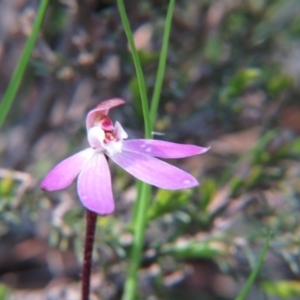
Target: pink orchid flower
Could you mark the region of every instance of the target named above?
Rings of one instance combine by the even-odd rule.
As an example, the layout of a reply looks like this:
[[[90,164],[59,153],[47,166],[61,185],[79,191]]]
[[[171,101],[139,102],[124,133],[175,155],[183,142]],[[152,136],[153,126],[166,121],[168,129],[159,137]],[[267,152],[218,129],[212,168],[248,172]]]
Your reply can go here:
[[[106,215],[114,211],[114,201],[112,191],[110,172],[108,165],[107,158],[108,157],[117,164],[129,173],[142,181],[160,188],[172,190],[190,188],[199,185],[198,181],[191,175],[154,157],[167,158],[181,158],[203,153],[210,149],[191,145],[178,144],[159,140],[145,139],[139,139],[125,140],[128,136],[118,121],[114,126],[108,115],[109,109],[126,103],[123,99],[116,98],[104,101],[88,113],[86,120],[87,136],[90,147],[71,156],[62,161],[51,170],[44,179],[41,184],[41,189],[49,191],[60,190],[70,185],[74,179],[78,176],[77,190],[80,198],[84,206],[90,210],[102,215]]]

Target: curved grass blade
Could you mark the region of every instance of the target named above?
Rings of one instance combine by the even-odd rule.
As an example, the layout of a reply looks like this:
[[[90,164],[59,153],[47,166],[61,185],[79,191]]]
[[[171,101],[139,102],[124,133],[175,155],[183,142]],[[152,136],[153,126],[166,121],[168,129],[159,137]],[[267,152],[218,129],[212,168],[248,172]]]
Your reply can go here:
[[[165,72],[165,68],[167,59],[168,46],[169,42],[169,38],[171,29],[173,13],[174,12],[175,0],[170,0],[169,6],[168,8],[165,26],[162,46],[158,67],[156,78],[153,95],[152,97],[150,110],[150,114],[152,129],[154,128],[157,112],[158,107],[160,98],[162,85]]]
[[[117,0],[118,7],[121,18],[131,51],[136,71],[141,98],[145,128],[145,138],[151,138],[152,134],[150,117],[149,110],[149,102],[148,102],[146,86],[144,77],[139,58],[134,42],[133,33],[132,33],[128,19],[124,5],[123,0]]]
[[[261,268],[263,262],[267,252],[272,235],[272,232],[270,232],[267,237],[263,248],[261,252],[257,263],[255,267],[252,271],[245,285],[240,293],[235,299],[236,300],[244,300],[253,284],[256,277],[258,273]]]
[[[152,111],[152,122],[149,111],[149,105],[144,77],[138,54],[136,50],[133,37],[124,6],[123,0],[117,0],[119,11],[127,38],[130,46],[137,75],[141,97],[145,127],[145,134],[146,138],[151,138],[152,134],[152,129],[156,117],[156,113],[161,91],[161,87],[164,75],[166,60],[169,33],[166,31],[170,31],[174,2],[175,1],[171,0],[168,12],[168,26],[166,24],[163,42],[164,53],[161,53],[156,82],[159,86],[155,88],[151,107]],[[135,203],[134,210],[133,223],[135,228],[134,233],[134,240],[130,254],[128,270],[122,299],[127,300],[133,300],[136,296],[138,280],[138,274],[144,241],[144,236],[147,223],[147,210],[150,200],[150,186],[144,183],[139,184],[137,202]]]
[[[48,6],[49,0],[41,0],[37,14],[33,26],[31,35],[29,36],[27,40],[11,79],[3,97],[2,101],[0,104],[0,129],[4,122],[12,104],[19,87],[25,71],[34,46],[36,42],[45,14]]]

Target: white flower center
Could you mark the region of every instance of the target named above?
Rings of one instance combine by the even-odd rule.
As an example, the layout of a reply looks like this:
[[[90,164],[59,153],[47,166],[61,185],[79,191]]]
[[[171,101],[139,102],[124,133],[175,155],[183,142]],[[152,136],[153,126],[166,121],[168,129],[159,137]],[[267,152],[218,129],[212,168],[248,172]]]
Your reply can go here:
[[[88,141],[91,147],[97,151],[107,153],[112,156],[114,154],[122,152],[122,141],[128,137],[128,136],[119,122],[116,122],[112,130],[105,130],[101,124],[102,123],[95,122],[94,127],[91,127],[88,131]]]

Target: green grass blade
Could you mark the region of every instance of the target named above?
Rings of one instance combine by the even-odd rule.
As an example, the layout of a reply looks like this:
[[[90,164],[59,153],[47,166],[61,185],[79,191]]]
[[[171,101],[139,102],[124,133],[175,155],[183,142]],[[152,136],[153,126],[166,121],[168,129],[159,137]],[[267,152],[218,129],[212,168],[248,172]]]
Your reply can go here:
[[[151,103],[150,112],[150,116],[152,128],[154,128],[155,120],[156,122],[157,111],[159,103],[165,70],[168,49],[169,39],[171,29],[173,13],[174,12],[175,0],[170,0],[167,14],[164,32],[162,48],[159,61],[157,73],[154,90]]]
[[[138,54],[136,50],[133,37],[125,10],[124,4],[122,0],[117,0],[119,10],[124,28],[130,47],[132,54],[137,76],[141,98],[145,127],[145,138],[151,138],[152,134],[152,129],[155,121],[165,69],[170,30],[175,1],[171,0],[168,11],[163,41],[162,53],[161,53],[154,92],[151,105],[152,115],[152,122],[149,110],[149,105],[144,77]],[[143,182],[138,185],[138,192],[137,202],[135,203],[133,215],[134,235],[134,239],[130,254],[129,263],[122,300],[134,300],[137,291],[138,274],[144,241],[144,237],[147,224],[147,211],[150,201],[151,187]]]
[[[264,246],[260,254],[257,264],[253,270],[252,271],[245,285],[240,293],[235,299],[236,300],[244,300],[249,291],[252,286],[257,275],[261,267],[267,252],[272,235],[272,232],[270,232],[266,239]]]
[[[134,299],[137,291],[138,275],[144,240],[144,235],[147,224],[146,212],[150,201],[150,186],[144,183],[140,183],[138,186],[139,195],[138,193],[137,201],[134,206],[133,218],[134,220],[134,241],[130,253],[128,269],[124,289],[124,293],[122,299],[129,300]],[[136,71],[141,98],[145,128],[145,138],[152,138],[152,130],[149,109],[149,105],[144,77],[139,58],[134,42],[133,36],[127,16],[123,1],[121,0],[117,0],[119,11],[123,25],[130,47]]]
[[[1,128],[11,107],[12,104],[19,87],[30,58],[32,51],[37,39],[48,5],[49,0],[41,0],[39,8],[33,26],[31,35],[28,37],[21,55],[8,86],[6,90],[1,103],[0,104],[0,128]]]
[[[145,128],[145,138],[152,138],[152,131],[149,110],[149,102],[148,102],[146,86],[144,77],[139,58],[134,42],[133,36],[127,16],[124,5],[123,0],[117,0],[118,7],[121,18],[126,35],[129,43],[133,59],[136,71],[141,98]]]

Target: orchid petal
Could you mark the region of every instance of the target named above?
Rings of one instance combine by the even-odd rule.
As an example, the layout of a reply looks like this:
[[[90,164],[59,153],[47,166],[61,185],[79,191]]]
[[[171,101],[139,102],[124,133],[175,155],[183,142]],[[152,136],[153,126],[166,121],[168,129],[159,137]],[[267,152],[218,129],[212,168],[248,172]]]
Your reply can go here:
[[[92,155],[95,150],[88,148],[73,155],[65,159],[55,166],[45,177],[40,185],[41,189],[49,191],[59,190],[69,186],[79,173],[83,167]]]
[[[187,173],[171,165],[150,156],[142,154],[132,152],[124,151],[123,149],[122,153],[118,153],[110,157],[114,162],[124,169],[129,173],[141,180],[147,183],[155,186],[160,188],[173,190],[193,187],[199,185],[198,181],[194,177]]]
[[[94,122],[98,114],[106,115],[107,115],[110,109],[117,106],[124,104],[125,102],[123,99],[119,98],[112,98],[114,99],[107,100],[102,102],[94,109],[89,112],[86,119],[86,124],[87,130],[94,126]]]
[[[106,215],[110,213],[114,210],[114,203],[112,191],[110,172],[106,158],[103,154],[99,152],[95,152],[93,156],[85,166],[81,172],[78,178],[78,183],[77,187],[79,196],[84,206],[90,210],[95,212],[101,215]]]
[[[129,151],[162,158],[181,158],[195,155],[204,153],[210,149],[208,146],[208,148],[200,147],[193,145],[180,144],[169,142],[159,140],[145,139],[135,139],[123,141],[123,150]]]

